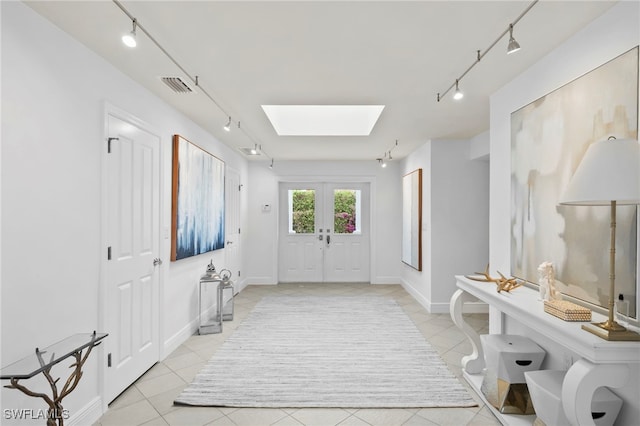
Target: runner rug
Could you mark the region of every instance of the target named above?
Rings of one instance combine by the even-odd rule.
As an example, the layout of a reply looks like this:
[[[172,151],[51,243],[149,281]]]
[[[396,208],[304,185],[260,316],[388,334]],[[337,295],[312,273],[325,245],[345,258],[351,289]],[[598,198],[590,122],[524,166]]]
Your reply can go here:
[[[330,407],[353,408],[466,407],[478,405],[423,336],[395,300],[379,296],[317,296],[271,296],[262,299],[245,320],[225,342],[194,380],[174,402],[180,405],[245,407]]]

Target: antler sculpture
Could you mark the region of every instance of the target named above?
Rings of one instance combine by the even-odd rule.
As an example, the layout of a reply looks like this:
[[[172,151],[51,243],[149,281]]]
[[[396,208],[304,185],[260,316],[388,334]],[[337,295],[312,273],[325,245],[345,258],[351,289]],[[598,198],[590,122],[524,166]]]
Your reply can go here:
[[[514,289],[521,286],[522,284],[518,282],[515,277],[507,278],[498,270],[499,278],[494,278],[490,276],[489,271],[489,264],[487,264],[485,271],[481,273],[479,271],[474,273],[483,277],[479,277],[469,276],[465,275],[466,278],[476,281],[485,282],[494,282],[497,286],[497,292],[499,293],[503,291],[509,292]]]

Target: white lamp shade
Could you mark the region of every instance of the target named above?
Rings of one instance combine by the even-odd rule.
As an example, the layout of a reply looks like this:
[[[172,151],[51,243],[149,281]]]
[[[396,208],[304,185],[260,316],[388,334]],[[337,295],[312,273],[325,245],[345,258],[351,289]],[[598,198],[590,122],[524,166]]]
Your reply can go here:
[[[618,205],[633,204],[640,204],[640,145],[636,140],[628,139],[609,139],[590,144],[584,157],[576,170],[560,200],[560,204],[573,205],[610,205],[611,201],[616,201]]]

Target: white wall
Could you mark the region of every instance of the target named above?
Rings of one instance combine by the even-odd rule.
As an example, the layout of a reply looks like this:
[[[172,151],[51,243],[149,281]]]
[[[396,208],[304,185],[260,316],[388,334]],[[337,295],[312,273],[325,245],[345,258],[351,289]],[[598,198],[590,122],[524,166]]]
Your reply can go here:
[[[248,210],[249,232],[251,243],[246,252],[248,276],[247,281],[252,284],[275,284],[279,281],[277,276],[278,264],[278,190],[279,182],[286,181],[367,181],[371,182],[372,217],[371,228],[371,245],[372,249],[371,262],[371,282],[375,284],[398,284],[400,280],[401,224],[401,181],[399,173],[399,162],[390,162],[387,168],[381,168],[376,161],[298,161],[294,162],[280,161],[276,159],[274,168],[270,169],[263,163],[250,163],[249,172],[249,201]],[[262,212],[261,206],[265,204],[269,204],[273,207],[269,213]]]
[[[101,260],[104,253],[101,237],[101,154],[104,148],[104,102],[129,112],[150,125],[162,138],[163,219],[166,229],[170,226],[171,136],[177,133],[200,145],[240,172],[242,181],[247,182],[248,169],[246,160],[53,25],[20,2],[1,2],[2,14],[2,187],[1,365],[7,365],[33,352],[36,346],[44,347],[74,333],[101,330],[99,293]],[[170,241],[167,237],[162,247],[161,336],[163,357],[194,331],[197,308],[197,280],[211,257],[217,265],[224,262],[224,250],[174,263],[169,262]],[[78,388],[63,403],[77,422],[82,410],[89,410],[81,423],[92,423],[101,409],[98,361],[102,362],[104,343],[92,354]],[[42,408],[44,402],[4,388],[1,392],[2,408]],[[61,371],[66,375],[68,370],[65,364]],[[245,193],[241,204],[247,205]]]
[[[431,152],[432,144],[428,141],[414,151],[402,161],[401,174],[403,176],[416,170],[422,167],[422,271],[419,271],[403,263],[401,266],[401,271],[402,283],[406,290],[430,312],[432,311],[431,303],[432,283],[432,256],[433,248],[431,235],[432,231],[431,188],[431,181],[432,177],[431,166]]]
[[[640,44],[640,2],[620,2],[500,90],[491,97],[490,124],[490,145],[491,159],[490,174],[491,202],[490,225],[490,259],[492,272],[498,270],[510,272],[510,168],[503,165],[510,164],[510,114],[520,108]],[[640,414],[639,392],[640,372],[637,364],[631,369],[629,385],[616,393],[624,398],[625,404],[618,420],[619,424],[636,424]],[[549,353],[545,368],[563,368],[566,356],[562,353],[562,349],[549,342],[544,343]],[[503,328],[508,332],[516,332],[529,335],[530,330],[515,321],[507,321]],[[501,318],[492,311],[491,320],[492,333],[502,329]]]
[[[477,159],[481,159],[489,161],[490,155],[490,134],[489,130],[477,135],[470,140],[470,159],[474,160]]]
[[[419,168],[423,168],[423,249],[423,268],[421,272],[402,264],[402,278],[405,288],[430,312],[448,312],[450,299],[456,289],[454,275],[464,274],[483,269],[488,260],[489,180],[489,162],[472,158],[472,154],[478,157],[476,145],[482,144],[483,136],[469,140],[434,140],[426,143],[403,160],[403,175]]]

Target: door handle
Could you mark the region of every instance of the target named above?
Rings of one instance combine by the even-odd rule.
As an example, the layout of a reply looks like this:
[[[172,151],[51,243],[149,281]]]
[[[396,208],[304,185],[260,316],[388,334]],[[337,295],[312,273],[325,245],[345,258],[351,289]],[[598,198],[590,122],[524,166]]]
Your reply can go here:
[[[156,266],[161,265],[163,263],[161,259],[159,258],[155,258],[153,261],[153,265]]]
[[[231,241],[226,241],[226,244],[229,245],[233,244],[233,242]]]
[[[327,243],[328,246],[330,243],[330,235],[327,235],[326,239]]]

